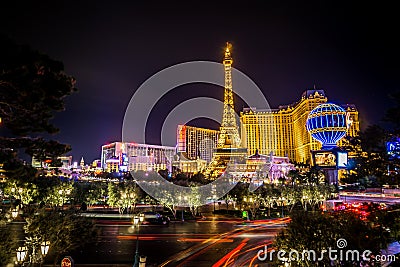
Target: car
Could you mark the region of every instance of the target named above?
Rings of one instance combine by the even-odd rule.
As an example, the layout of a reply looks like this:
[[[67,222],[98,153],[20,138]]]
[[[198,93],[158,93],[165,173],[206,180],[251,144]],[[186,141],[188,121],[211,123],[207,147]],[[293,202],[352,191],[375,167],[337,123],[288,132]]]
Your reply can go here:
[[[2,202],[2,204],[7,204],[5,205],[10,204],[11,204],[11,201],[8,199],[3,199]]]
[[[140,215],[144,217],[142,224],[154,224],[165,225],[169,225],[170,219],[168,216],[161,215],[160,213],[154,212],[145,212]]]

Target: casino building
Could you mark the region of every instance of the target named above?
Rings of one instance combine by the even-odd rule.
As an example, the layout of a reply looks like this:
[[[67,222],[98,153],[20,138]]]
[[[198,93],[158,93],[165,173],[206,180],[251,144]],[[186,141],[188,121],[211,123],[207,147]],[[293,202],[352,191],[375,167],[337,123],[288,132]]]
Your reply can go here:
[[[143,144],[122,142],[116,142],[108,144],[102,146],[101,155],[101,168],[109,172],[128,171],[134,171],[141,170],[146,171],[150,170],[155,171],[168,169],[171,172],[173,158],[175,154],[175,147]]]
[[[320,150],[321,144],[310,136],[306,128],[306,122],[308,114],[318,105],[327,102],[327,98],[323,90],[319,90],[315,89],[305,91],[298,102],[289,105],[281,106],[277,109],[267,110],[262,110],[254,108],[245,108],[240,115],[242,147],[247,147],[249,156],[253,154],[257,151],[261,154],[267,155],[271,153],[277,156],[287,156],[293,162],[310,164],[312,159],[311,150]],[[347,135],[352,136],[356,136],[360,129],[358,111],[354,105],[342,105],[348,114],[348,119],[352,122],[350,126],[347,130]],[[339,146],[341,145],[343,141],[339,141]]]
[[[178,125],[177,130],[177,151],[185,157],[190,160],[195,160],[200,159],[205,161],[208,163],[212,160],[213,154],[213,150],[217,145],[219,131],[210,129],[196,127],[184,125]]]

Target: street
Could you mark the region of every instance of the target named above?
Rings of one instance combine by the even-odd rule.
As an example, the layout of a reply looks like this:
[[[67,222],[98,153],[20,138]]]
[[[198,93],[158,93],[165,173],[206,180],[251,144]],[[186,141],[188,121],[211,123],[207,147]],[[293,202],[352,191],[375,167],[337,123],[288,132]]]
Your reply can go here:
[[[345,202],[353,203],[351,202],[365,202],[384,203],[390,205],[399,204],[400,202],[400,198],[398,197],[391,197],[385,196],[381,194],[376,194],[354,193],[350,194],[346,193],[341,193],[339,198]]]
[[[146,266],[255,266],[257,259],[257,252],[272,241],[277,232],[282,228],[287,221],[286,219],[279,219],[253,222],[229,220],[210,220],[183,222],[172,222],[169,226],[145,225],[135,228],[123,221],[100,221],[97,225],[100,231],[97,242],[86,245],[83,249],[71,253],[76,265],[83,264],[92,264],[96,265],[133,264],[137,238],[139,246],[139,254],[147,257]]]

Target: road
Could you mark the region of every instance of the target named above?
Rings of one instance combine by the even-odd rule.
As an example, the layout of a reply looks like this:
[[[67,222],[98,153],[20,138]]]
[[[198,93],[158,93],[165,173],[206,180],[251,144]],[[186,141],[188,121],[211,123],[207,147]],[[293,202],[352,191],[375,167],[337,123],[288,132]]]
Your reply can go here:
[[[257,252],[272,241],[277,232],[283,227],[288,219],[276,219],[267,221],[247,222],[228,220],[206,220],[187,222],[175,222],[167,226],[152,226],[142,225],[138,228],[134,228],[126,222],[120,221],[99,221],[98,227],[101,232],[97,242],[89,244],[82,249],[71,254],[77,264],[110,264],[124,264],[128,265],[133,263],[137,239],[139,244],[139,254],[147,257],[146,266],[195,266],[199,267],[204,266],[256,266],[257,260]]]
[[[215,235],[205,240],[193,240],[199,243],[191,247],[172,256],[159,266],[177,266],[181,267],[200,266],[211,266],[215,267],[222,266],[255,266],[258,250],[263,249],[266,244],[270,244],[279,230],[287,223],[287,219],[275,219],[277,220],[262,221],[238,224],[235,224],[232,230],[219,235]]]
[[[384,203],[390,205],[396,204],[400,204],[400,198],[398,197],[382,196],[382,194],[365,194],[367,193],[351,194],[341,193],[339,198],[345,202],[353,203],[354,202],[365,202]]]

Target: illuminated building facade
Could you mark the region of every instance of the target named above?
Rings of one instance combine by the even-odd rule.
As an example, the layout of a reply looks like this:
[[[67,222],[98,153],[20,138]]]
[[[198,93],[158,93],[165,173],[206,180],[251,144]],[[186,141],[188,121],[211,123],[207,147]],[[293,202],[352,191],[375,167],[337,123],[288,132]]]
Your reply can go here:
[[[2,163],[0,163],[0,182],[6,182],[6,177],[5,173],[7,172],[3,169],[4,164]]]
[[[208,163],[205,160],[201,159],[194,159],[192,160],[187,158],[182,155],[182,153],[178,153],[175,157],[172,163],[172,165],[178,173],[179,172],[184,173],[189,176],[197,173],[203,171],[206,167]]]
[[[189,160],[202,159],[208,163],[212,160],[213,154],[213,150],[217,144],[219,131],[215,130],[207,129],[184,125],[178,125],[177,130],[177,151]]]
[[[315,89],[305,91],[299,101],[293,104],[281,106],[277,109],[267,110],[258,110],[254,108],[246,108],[240,113],[242,146],[247,147],[249,155],[254,154],[257,150],[262,154],[268,154],[272,153],[278,156],[287,156],[294,162],[311,164],[311,150],[320,150],[321,144],[316,140],[311,137],[310,133],[307,132],[306,125],[308,115],[317,105],[328,102],[324,91]],[[347,135],[352,136],[356,136],[359,131],[359,119],[358,112],[354,105],[346,105],[342,107],[348,112],[348,119],[353,122],[347,130]],[[343,141],[339,141],[339,147]]]
[[[61,161],[62,167],[62,168],[67,169],[69,169],[71,167],[72,163],[72,156],[61,156],[57,158]]]
[[[173,157],[175,154],[175,147],[171,147],[163,146],[132,143],[118,142],[114,142],[114,143],[103,145],[101,155],[101,166],[104,170],[111,171],[134,171],[141,170],[145,171],[150,170],[155,171],[167,169],[171,171]]]
[[[228,166],[228,170],[229,174],[240,178],[246,182],[254,182],[258,179],[257,183],[261,184],[264,183],[270,184],[271,183],[278,183],[280,178],[287,178],[290,171],[296,169],[294,165],[290,161],[288,157],[284,157],[276,156],[271,153],[270,155],[260,155],[257,150],[255,154],[248,157],[245,164],[236,164],[233,169],[232,166]]]
[[[105,170],[108,172],[119,172],[120,168],[120,162],[118,158],[110,158],[106,160],[106,166]]]
[[[56,158],[61,161],[61,168],[66,169],[70,169],[72,166],[72,156],[61,156]],[[32,157],[32,163],[31,161],[32,167],[39,168],[48,168],[51,162],[47,161],[40,161],[38,160],[34,157]]]

